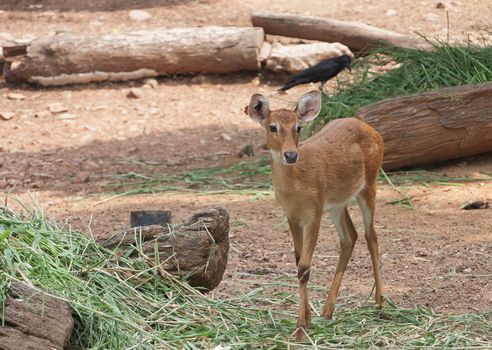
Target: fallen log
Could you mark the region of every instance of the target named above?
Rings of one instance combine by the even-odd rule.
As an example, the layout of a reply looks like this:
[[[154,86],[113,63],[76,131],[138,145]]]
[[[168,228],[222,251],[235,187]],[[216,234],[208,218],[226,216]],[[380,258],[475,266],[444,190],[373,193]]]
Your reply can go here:
[[[266,34],[276,35],[331,42],[338,42],[347,46],[354,52],[359,52],[389,45],[410,48],[425,48],[429,46],[420,38],[390,31],[358,22],[346,21],[309,16],[270,13],[262,12],[252,14],[252,22],[255,27],[262,27]]]
[[[492,82],[479,85],[470,85],[439,89],[434,91],[413,96],[391,98],[361,109],[355,115],[376,129],[381,135],[384,141],[385,150],[383,162],[383,169],[388,170],[436,162],[492,151]]]
[[[12,50],[17,56],[12,57],[13,63],[4,73],[7,81],[13,83],[26,82],[40,84],[45,86],[92,82],[106,80],[125,80],[179,73],[195,73],[199,72],[224,73],[247,70],[256,70],[260,68],[259,52],[264,40],[264,34],[262,28],[218,27],[202,27],[198,28],[181,28],[154,30],[146,30],[124,33],[100,35],[96,37],[76,35],[65,33],[33,41],[25,46],[25,54],[18,48]]]
[[[12,283],[8,292],[5,304],[4,314],[0,313],[0,321],[3,316],[4,326],[3,328],[0,323],[0,349],[5,350],[32,349],[30,350],[49,350],[56,349],[63,350],[67,344],[73,329],[74,323],[72,316],[72,310],[69,304],[65,302],[47,295],[40,291],[37,291],[24,284],[18,283]]]
[[[155,225],[136,227],[118,232],[109,239],[99,243],[110,249],[133,250],[130,256],[138,255],[139,251],[134,247],[141,246],[141,252],[153,260],[157,251],[161,265],[170,274],[186,279],[190,285],[206,291],[214,289],[220,282],[226,267],[229,247],[229,217],[227,212],[223,207],[205,210],[195,213],[187,223],[179,225],[170,225],[165,226]]]

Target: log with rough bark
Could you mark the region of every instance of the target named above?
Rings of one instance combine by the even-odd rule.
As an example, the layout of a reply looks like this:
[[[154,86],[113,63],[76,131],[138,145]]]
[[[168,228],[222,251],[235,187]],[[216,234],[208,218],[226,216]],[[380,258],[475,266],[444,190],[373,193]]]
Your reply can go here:
[[[52,350],[56,349],[63,350],[67,344],[73,329],[74,323],[72,316],[72,310],[69,304],[54,298],[20,283],[12,283],[8,292],[5,304],[5,312],[4,317],[5,325],[3,328],[0,321],[0,349],[5,350],[32,349],[30,350]],[[0,313],[0,319],[4,316]]]
[[[389,45],[410,48],[424,48],[429,46],[422,39],[407,35],[390,31],[358,22],[351,22],[332,19],[309,16],[269,13],[263,12],[259,12],[252,15],[252,22],[255,27],[262,27],[266,34],[276,35],[332,42],[338,42],[347,46],[354,52],[364,51],[380,47],[384,45]]]
[[[387,170],[436,162],[492,151],[492,82],[480,85],[470,85],[439,89],[435,91],[412,96],[391,98],[363,108],[357,112],[356,116],[375,128],[381,135],[384,141],[385,151],[383,162],[383,168]]]
[[[170,225],[166,226],[156,225],[137,227],[119,232],[101,244],[110,249],[134,249],[133,255],[139,254],[134,247],[141,243],[143,254],[150,258],[154,258],[156,246],[160,262],[165,271],[175,276],[186,278],[189,284],[206,291],[214,289],[220,282],[226,267],[229,247],[229,216],[226,210],[222,208],[212,208],[195,213],[187,223],[180,225]]]
[[[241,27],[201,27],[197,28],[181,28],[154,30],[142,30],[133,32],[92,36],[75,35],[66,33],[34,41],[26,46],[26,53],[11,58],[12,64],[4,73],[8,82],[27,82],[45,85],[59,85],[107,80],[124,80],[178,73],[193,73],[197,72],[224,73],[248,70],[258,70],[260,66],[259,53],[264,40],[264,33],[261,28]]]

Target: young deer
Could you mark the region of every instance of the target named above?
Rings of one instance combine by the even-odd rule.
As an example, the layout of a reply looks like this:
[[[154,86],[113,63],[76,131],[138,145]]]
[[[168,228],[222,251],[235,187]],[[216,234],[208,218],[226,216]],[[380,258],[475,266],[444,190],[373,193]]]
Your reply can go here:
[[[334,311],[337,294],[346,268],[358,236],[346,207],[354,197],[362,211],[367,245],[370,252],[376,288],[375,294],[376,304],[381,305],[383,301],[379,264],[378,242],[373,222],[377,180],[383,156],[383,144],[381,136],[372,128],[358,119],[350,118],[338,119],[327,124],[322,130],[299,145],[299,135],[302,123],[315,119],[320,111],[320,91],[312,91],[300,97],[295,111],[284,109],[270,110],[268,97],[258,94],[253,95],[247,110],[252,119],[261,123],[266,132],[267,145],[272,157],[272,172],[275,194],[287,218],[294,242],[295,255],[300,287],[300,299],[298,315],[296,340],[301,341],[310,323],[310,312],[307,289],[313,253],[316,245],[323,209],[328,209],[332,220],[339,235],[341,251],[335,273],[322,315],[330,320]]]

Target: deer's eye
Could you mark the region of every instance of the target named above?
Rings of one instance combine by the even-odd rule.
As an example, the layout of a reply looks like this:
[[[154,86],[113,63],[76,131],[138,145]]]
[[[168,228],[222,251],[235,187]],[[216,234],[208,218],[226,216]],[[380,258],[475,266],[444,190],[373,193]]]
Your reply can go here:
[[[275,133],[277,133],[278,130],[276,126],[274,125],[270,125],[270,132]]]
[[[299,124],[296,129],[296,132],[299,133],[300,133],[302,128]]]

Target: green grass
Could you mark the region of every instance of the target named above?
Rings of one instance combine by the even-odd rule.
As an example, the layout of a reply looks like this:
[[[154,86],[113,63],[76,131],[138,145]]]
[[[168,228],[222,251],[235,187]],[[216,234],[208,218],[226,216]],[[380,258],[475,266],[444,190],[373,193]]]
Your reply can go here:
[[[331,96],[323,98],[321,111],[320,115],[309,128],[309,132],[313,132],[332,119],[353,116],[360,108],[391,97],[411,95],[446,87],[470,84],[480,84],[492,80],[492,46],[478,47],[470,44],[452,45],[440,42],[432,42],[433,49],[428,51],[400,48],[386,48],[375,51],[364,58],[357,60],[354,64],[353,74],[350,79],[338,81],[337,92]],[[397,68],[382,73],[377,68],[389,62],[396,62]]]
[[[430,186],[430,184],[436,184],[442,186],[459,186],[465,183],[492,181],[492,174],[483,173],[484,176],[480,178],[458,177],[452,177],[436,172],[417,169],[414,170],[398,171],[387,173],[382,169],[379,179],[380,182],[387,182],[399,194],[400,198],[387,202],[386,204],[398,205],[410,209],[414,209],[413,200],[413,196],[407,196],[405,192],[408,187],[417,184],[419,185]]]
[[[381,347],[406,348],[440,348],[459,347],[490,348],[492,344],[492,312],[457,315],[440,315],[425,307],[401,308],[390,302],[381,309],[370,306],[353,308],[338,306],[334,320],[328,321],[315,316],[305,344],[296,345],[291,335],[295,328],[295,314],[298,289],[294,286],[285,291],[274,293],[268,290],[272,283],[256,289],[243,288],[244,292],[226,299],[214,299],[200,293],[179,280],[160,277],[158,267],[150,265],[143,255],[132,259],[118,255],[97,245],[92,238],[59,226],[47,220],[41,213],[29,212],[20,215],[2,207],[0,215],[0,315],[4,315],[3,303],[10,281],[25,281],[59,299],[65,300],[72,305],[76,322],[69,346],[73,349],[208,349],[217,345],[230,346],[234,349],[284,349],[292,347],[300,349],[331,349],[335,348],[362,349]],[[315,300],[315,308],[320,311],[321,305]]]
[[[172,175],[166,174],[153,177],[140,174],[135,172],[113,176],[117,181],[110,184],[109,186],[114,189],[112,198],[129,195],[164,192],[190,192],[202,194],[246,194],[259,196],[271,193],[272,186],[270,175],[271,171],[270,162],[268,157],[261,157],[253,160],[241,161],[230,166],[220,166],[199,168]]]

